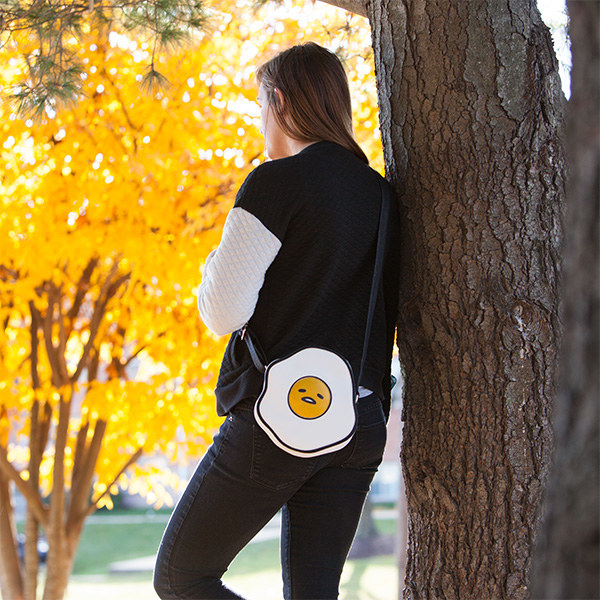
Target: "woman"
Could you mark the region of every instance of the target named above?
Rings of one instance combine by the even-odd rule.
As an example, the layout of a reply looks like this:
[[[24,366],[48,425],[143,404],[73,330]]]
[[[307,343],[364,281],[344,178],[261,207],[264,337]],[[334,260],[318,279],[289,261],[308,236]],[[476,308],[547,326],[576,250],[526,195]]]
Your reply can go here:
[[[257,70],[262,129],[270,162],[260,165],[247,177],[228,216],[219,247],[207,257],[197,303],[204,323],[219,336],[234,332],[226,349],[215,393],[219,415],[228,415],[175,509],[161,542],[155,572],[155,588],[162,599],[241,598],[222,584],[221,577],[240,550],[282,508],[281,556],[285,599],[337,599],[341,572],[355,533],[366,494],[383,454],[390,397],[390,368],[397,303],[397,215],[394,207],[389,215],[384,265],[359,392],[357,429],[347,447],[313,458],[294,457],[276,446],[256,423],[252,410],[263,385],[263,376],[254,365],[244,338],[245,325],[261,348],[267,363],[309,345],[331,349],[348,360],[355,374],[359,373],[375,254],[383,178],[368,166],[367,159],[353,137],[350,96],[345,72],[337,56],[312,42],[283,51]]]

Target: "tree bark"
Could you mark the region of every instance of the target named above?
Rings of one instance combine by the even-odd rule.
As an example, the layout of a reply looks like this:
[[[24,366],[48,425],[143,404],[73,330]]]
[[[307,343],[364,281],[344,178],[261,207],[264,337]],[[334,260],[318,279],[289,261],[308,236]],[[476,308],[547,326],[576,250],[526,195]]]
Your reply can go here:
[[[66,521],[65,456],[65,449],[67,441],[70,416],[72,393],[72,388],[69,398],[60,397],[59,412],[54,452],[53,481],[50,508],[49,524],[47,533],[49,549],[47,563],[46,583],[44,590],[43,600],[61,600],[65,593],[72,566],[72,556],[69,551],[68,536],[65,525]]]
[[[547,474],[552,438],[549,411],[554,388],[558,336],[557,295],[563,197],[564,159],[560,139],[563,99],[551,38],[533,2],[525,0],[458,2],[443,0],[372,0],[369,5],[380,107],[380,119],[387,175],[397,190],[402,218],[401,298],[398,335],[400,356],[405,374],[403,465],[408,499],[409,539],[404,598],[520,600],[528,597],[530,555],[538,521],[541,494]]]
[[[39,524],[32,510],[28,508],[26,513],[25,534],[26,539],[25,546],[25,600],[37,600],[37,583],[39,567],[39,558],[37,549],[39,536]],[[29,443],[30,447],[29,472],[29,484],[37,495],[39,492],[39,471],[42,454],[39,447],[41,442],[40,427],[40,401],[36,399],[33,403],[31,413]],[[37,351],[33,343],[33,337],[37,337],[37,328],[32,333],[32,357],[35,349],[37,357]],[[32,365],[37,365],[37,360],[32,358]]]
[[[6,600],[22,600],[24,584],[22,572],[17,553],[16,530],[8,478],[0,469],[0,589],[1,597]],[[0,446],[0,453],[6,453],[5,449]]]
[[[39,542],[39,524],[35,516],[31,510],[27,509],[25,525],[25,541],[24,556],[25,566],[24,589],[24,600],[36,600],[37,596],[37,587],[39,567],[38,540]]]
[[[547,491],[545,529],[536,558],[533,597],[542,599],[567,598],[587,599],[600,597],[600,532],[599,465],[598,454],[600,446],[598,399],[600,395],[599,371],[600,357],[599,347],[600,263],[599,255],[600,121],[598,110],[600,103],[600,37],[599,33],[600,5],[596,2],[568,2],[573,63],[567,140],[569,164],[568,205],[565,236],[566,240],[564,278],[561,284],[563,303],[562,308],[565,334],[561,350],[561,383],[554,409],[554,422],[556,445],[553,468]]]
[[[39,523],[32,509],[28,507],[26,512],[24,561],[25,565],[24,588],[24,594],[25,600],[36,600],[39,565],[38,545],[39,535]],[[30,453],[29,462],[29,483],[35,494],[39,494],[39,485],[40,465],[44,449],[41,442],[45,445],[44,426],[43,422],[44,414],[40,414],[40,401],[36,398],[33,402],[31,410],[29,444]],[[29,303],[31,318],[30,330],[31,350],[30,360],[31,368],[31,380],[34,393],[40,388],[40,382],[38,370],[38,353],[39,345],[38,330],[42,328],[42,324],[39,313],[35,308],[34,302],[30,299]]]

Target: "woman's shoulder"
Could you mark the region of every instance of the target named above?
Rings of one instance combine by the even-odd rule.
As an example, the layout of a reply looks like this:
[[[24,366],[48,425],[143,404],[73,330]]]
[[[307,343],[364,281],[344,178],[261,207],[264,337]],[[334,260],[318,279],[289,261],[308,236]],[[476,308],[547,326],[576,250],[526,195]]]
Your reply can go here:
[[[254,168],[246,177],[239,192],[250,193],[257,193],[261,194],[277,192],[281,187],[288,187],[294,184],[296,180],[301,180],[303,175],[301,166],[298,161],[292,160],[296,157],[290,157],[281,159],[265,161]]]
[[[237,193],[234,206],[251,214],[281,240],[294,208],[297,195],[296,182],[298,181],[286,165],[281,163],[287,159],[264,162],[254,168],[247,176]]]
[[[362,189],[377,189],[377,184],[390,185],[380,174],[347,149],[333,142],[323,141],[312,144],[296,155],[263,162],[252,170],[246,178],[240,190],[241,194],[261,197],[265,199],[269,197],[280,197],[283,192],[287,198],[297,195],[301,196],[306,192],[313,192],[323,187],[329,190],[333,187],[358,187]]]

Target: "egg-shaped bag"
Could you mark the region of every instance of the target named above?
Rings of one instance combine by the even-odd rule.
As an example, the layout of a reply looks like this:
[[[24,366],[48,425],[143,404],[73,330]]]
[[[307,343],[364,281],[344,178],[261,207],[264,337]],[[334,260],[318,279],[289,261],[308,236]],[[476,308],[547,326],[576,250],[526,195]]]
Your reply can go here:
[[[273,361],[266,367],[263,388],[254,408],[256,422],[276,445],[290,454],[301,457],[314,457],[341,449],[349,443],[356,428],[356,391],[351,368],[346,360],[330,350],[308,346],[286,358]]]

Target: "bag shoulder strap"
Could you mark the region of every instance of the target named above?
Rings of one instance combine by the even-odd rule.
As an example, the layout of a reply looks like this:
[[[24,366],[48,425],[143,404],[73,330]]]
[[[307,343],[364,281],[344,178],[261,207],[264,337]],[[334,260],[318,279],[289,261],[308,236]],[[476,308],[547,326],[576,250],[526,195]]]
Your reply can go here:
[[[378,229],[378,236],[375,263],[372,281],[365,333],[359,373],[356,383],[358,387],[363,373],[370,337],[371,329],[377,297],[377,292],[381,279],[383,267],[388,219],[389,205],[389,191],[386,184],[380,181],[381,199]]]
[[[356,380],[356,386],[360,385],[360,381],[363,372],[370,336],[377,295],[383,267],[388,218],[390,196],[387,185],[379,181],[381,197],[378,225],[378,234],[376,250],[376,255],[372,279],[369,302],[361,360],[359,374]],[[241,331],[241,339],[245,340],[253,362],[259,372],[264,373],[266,369],[264,357],[258,346],[254,341],[246,324]]]
[[[241,339],[245,340],[253,362],[256,368],[260,373],[264,373],[266,369],[265,362],[258,350],[246,325],[241,329]]]

